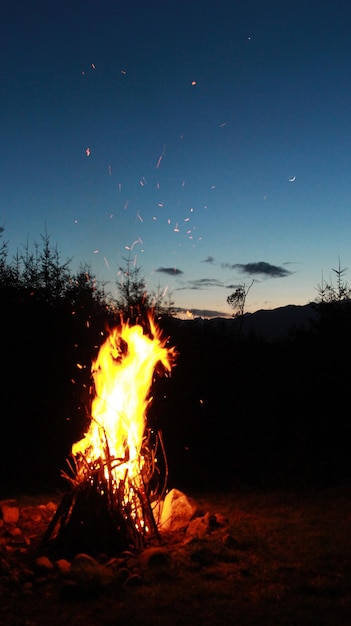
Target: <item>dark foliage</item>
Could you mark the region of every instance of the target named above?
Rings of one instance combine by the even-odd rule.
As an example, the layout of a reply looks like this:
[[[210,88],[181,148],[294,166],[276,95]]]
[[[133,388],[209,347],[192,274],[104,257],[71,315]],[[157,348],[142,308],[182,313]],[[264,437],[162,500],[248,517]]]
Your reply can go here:
[[[2,323],[0,327],[1,364],[2,428],[0,464],[0,487],[3,492],[10,491],[15,487],[22,490],[50,487],[59,483],[60,470],[63,466],[73,441],[81,437],[89,413],[90,375],[91,360],[95,355],[107,322],[114,316],[108,306],[102,287],[98,286],[86,266],[75,275],[69,273],[68,263],[61,263],[58,251],[52,252],[49,243],[49,238],[45,235],[42,248],[37,247],[34,255],[25,250],[25,255],[17,257],[15,265],[8,264],[4,247],[0,269],[0,293],[2,309]]]

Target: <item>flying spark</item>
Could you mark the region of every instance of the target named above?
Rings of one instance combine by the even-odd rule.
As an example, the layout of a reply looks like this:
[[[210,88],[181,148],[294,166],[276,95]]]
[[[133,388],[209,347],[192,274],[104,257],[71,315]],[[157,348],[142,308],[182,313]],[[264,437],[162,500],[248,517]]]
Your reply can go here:
[[[161,154],[158,159],[156,166],[156,169],[158,169],[160,165],[165,154],[166,145],[164,145],[163,148],[163,150]]]
[[[91,151],[89,147],[87,147],[85,153],[86,151],[86,156],[89,157],[91,153]]]

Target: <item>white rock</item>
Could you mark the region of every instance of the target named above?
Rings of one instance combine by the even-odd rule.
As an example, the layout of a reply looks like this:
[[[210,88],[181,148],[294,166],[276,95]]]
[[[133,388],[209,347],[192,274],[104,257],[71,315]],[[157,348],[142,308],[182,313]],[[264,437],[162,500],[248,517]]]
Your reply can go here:
[[[159,527],[161,532],[166,531],[176,531],[186,529],[188,526],[190,521],[201,514],[201,512],[196,502],[177,489],[172,489],[165,497],[161,518],[160,526]]]

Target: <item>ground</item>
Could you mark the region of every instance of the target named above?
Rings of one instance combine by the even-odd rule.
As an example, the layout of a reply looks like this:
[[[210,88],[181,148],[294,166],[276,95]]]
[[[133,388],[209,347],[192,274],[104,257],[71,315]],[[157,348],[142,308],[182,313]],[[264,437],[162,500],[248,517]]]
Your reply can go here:
[[[53,513],[51,502],[58,502],[58,496],[18,497],[20,505],[20,518],[17,524],[3,524],[0,545],[0,623],[4,626],[55,626],[61,625],[90,626],[195,626],[199,625],[216,626],[228,624],[242,626],[345,626],[351,624],[351,487],[345,486],[295,493],[281,491],[261,492],[240,489],[224,494],[192,494],[204,510],[221,518],[225,525],[202,537],[185,542],[182,533],[165,540],[160,553],[167,555],[144,568],[139,564],[138,575],[126,578],[105,582],[97,571],[80,586],[69,584],[64,574],[58,574],[57,570],[38,572],[33,564],[38,555],[40,539]],[[21,535],[13,530],[20,527]]]

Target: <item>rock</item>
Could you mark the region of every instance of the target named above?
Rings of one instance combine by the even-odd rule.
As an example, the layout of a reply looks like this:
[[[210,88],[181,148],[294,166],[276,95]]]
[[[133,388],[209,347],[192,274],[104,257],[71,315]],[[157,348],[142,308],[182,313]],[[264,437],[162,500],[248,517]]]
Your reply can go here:
[[[129,576],[125,582],[124,585],[128,587],[132,587],[141,585],[142,581],[141,577],[139,573],[134,573]]]
[[[5,500],[0,502],[0,509],[2,517],[4,523],[17,523],[19,518],[19,507],[17,501],[13,499]]]
[[[87,554],[83,553],[78,553],[80,554],[75,555],[72,561],[72,568],[77,569],[92,569],[92,570],[96,569],[99,565],[97,561],[94,558]]]
[[[172,489],[166,496],[164,501],[161,518],[160,527],[159,526],[161,532],[166,531],[172,532],[186,529],[192,519],[202,514],[196,502],[177,489]]]
[[[58,559],[60,560],[56,561],[56,565],[58,569],[59,572],[64,575],[69,573],[71,569],[71,564],[68,560],[64,559]]]
[[[50,559],[45,556],[41,556],[36,558],[35,563],[38,569],[42,571],[50,571],[54,569],[54,565]]]
[[[233,549],[238,549],[240,546],[239,542],[230,534],[228,533],[223,536],[222,541],[223,545],[228,548]]]
[[[190,521],[186,533],[186,539],[191,539],[195,538],[200,539],[204,538],[206,535],[210,533],[210,528],[205,517],[197,518]]]
[[[170,556],[168,551],[161,547],[151,547],[145,549],[139,556],[139,561],[142,567],[151,568],[156,568],[161,567],[168,566],[170,562]]]

